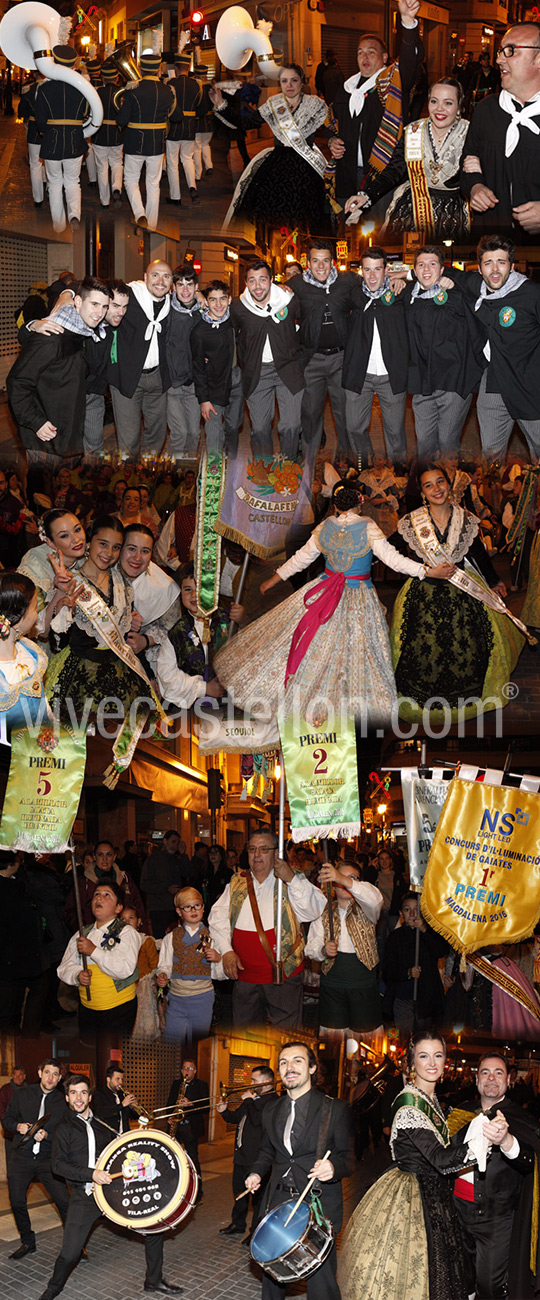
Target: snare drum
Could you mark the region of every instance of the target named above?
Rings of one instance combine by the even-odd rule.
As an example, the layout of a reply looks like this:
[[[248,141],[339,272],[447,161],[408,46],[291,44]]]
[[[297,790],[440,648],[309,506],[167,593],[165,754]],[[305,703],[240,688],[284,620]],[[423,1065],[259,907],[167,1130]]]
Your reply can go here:
[[[308,1201],[302,1202],[288,1226],[283,1226],[296,1202],[290,1200],[272,1209],[258,1225],[251,1242],[250,1252],[253,1259],[278,1282],[284,1284],[309,1275],[322,1264],[331,1250],[334,1238],[333,1227],[323,1215],[319,1220]]]
[[[157,1130],[141,1128],[118,1136],[103,1151],[96,1162],[96,1169],[103,1170],[112,1175],[111,1184],[94,1185],[93,1191],[97,1204],[104,1214],[116,1224],[144,1233],[155,1233],[176,1227],[194,1206],[198,1187],[198,1177],[193,1163],[183,1148],[171,1137]]]

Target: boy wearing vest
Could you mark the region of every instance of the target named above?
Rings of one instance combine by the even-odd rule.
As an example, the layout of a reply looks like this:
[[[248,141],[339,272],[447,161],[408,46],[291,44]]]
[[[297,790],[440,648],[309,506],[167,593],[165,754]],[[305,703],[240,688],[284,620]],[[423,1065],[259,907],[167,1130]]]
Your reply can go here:
[[[321,962],[319,1029],[350,1029],[367,1033],[382,1024],[382,1005],[378,989],[378,954],[375,931],[383,901],[381,893],[376,886],[360,879],[358,869],[351,863],[342,863],[339,867],[324,864],[319,875],[319,881],[323,888],[332,881],[334,897],[332,904],[333,938],[330,937],[330,919],[328,902],[319,919],[310,925],[305,955]]]
[[[170,993],[163,1040],[190,1044],[209,1035],[215,994],[212,982],[212,964],[220,961],[219,953],[203,941],[207,932],[203,924],[204,905],[202,896],[196,888],[186,887],[177,892],[174,897],[175,908],[179,918],[178,926],[162,939],[157,977],[158,986],[164,988],[170,983]]]
[[[118,1033],[130,1034],[135,1021],[137,1009],[136,985],[138,978],[138,955],[141,944],[141,936],[120,918],[124,903],[124,892],[115,882],[96,887],[91,904],[94,923],[84,927],[84,936],[72,935],[57,971],[58,977],[66,983],[79,987],[79,1029],[95,1032],[111,1031]],[[88,970],[83,969],[83,954],[87,959]],[[90,1002],[85,992],[90,988]]]

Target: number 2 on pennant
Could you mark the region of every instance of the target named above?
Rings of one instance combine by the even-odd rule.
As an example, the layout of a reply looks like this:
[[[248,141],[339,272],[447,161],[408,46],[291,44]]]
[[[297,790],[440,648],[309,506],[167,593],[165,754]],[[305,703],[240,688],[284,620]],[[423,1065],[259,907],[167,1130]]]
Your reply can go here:
[[[50,773],[40,772],[36,793],[40,796],[47,796],[51,791],[52,787],[52,783],[49,779]]]
[[[313,751],[313,758],[317,760],[314,770],[314,774],[327,774],[328,767],[327,766],[327,750],[320,748]]]

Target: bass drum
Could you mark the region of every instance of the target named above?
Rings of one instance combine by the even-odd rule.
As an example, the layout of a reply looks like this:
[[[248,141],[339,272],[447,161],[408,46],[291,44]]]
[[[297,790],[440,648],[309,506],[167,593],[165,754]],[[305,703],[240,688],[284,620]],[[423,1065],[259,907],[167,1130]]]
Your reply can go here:
[[[176,1227],[194,1206],[198,1187],[198,1177],[193,1163],[183,1148],[171,1137],[157,1130],[141,1128],[118,1136],[102,1151],[95,1168],[110,1173],[112,1182],[101,1185],[95,1184],[93,1189],[96,1202],[105,1216],[118,1225],[143,1233],[155,1233]]]
[[[288,1226],[284,1224],[297,1201],[289,1200],[273,1209],[264,1217],[254,1233],[250,1247],[251,1257],[279,1283],[285,1284],[310,1275],[322,1264],[331,1250],[334,1238],[333,1227],[324,1216],[317,1216],[307,1201],[302,1202]]]

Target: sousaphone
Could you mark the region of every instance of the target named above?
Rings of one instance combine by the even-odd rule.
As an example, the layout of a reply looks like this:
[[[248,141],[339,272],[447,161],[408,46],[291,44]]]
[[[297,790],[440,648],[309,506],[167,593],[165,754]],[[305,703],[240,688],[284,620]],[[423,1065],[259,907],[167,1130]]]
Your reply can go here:
[[[57,12],[48,5],[32,0],[25,0],[7,12],[0,23],[0,48],[4,54],[14,65],[24,69],[34,68],[48,79],[62,81],[72,85],[84,95],[90,107],[90,114],[83,127],[85,138],[93,135],[101,125],[103,118],[103,106],[96,89],[84,78],[72,69],[55,63],[52,54],[53,47],[61,42],[59,38],[60,25],[63,20]]]
[[[281,54],[274,52],[266,29],[272,30],[272,24],[261,22],[255,27],[250,15],[242,6],[234,5],[226,10],[219,20],[216,31],[216,48],[221,64],[232,70],[238,70],[248,63],[253,53],[264,76],[274,80],[279,79]]]

